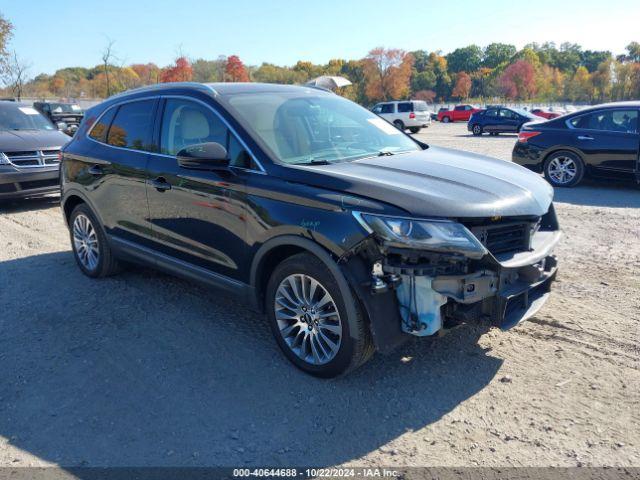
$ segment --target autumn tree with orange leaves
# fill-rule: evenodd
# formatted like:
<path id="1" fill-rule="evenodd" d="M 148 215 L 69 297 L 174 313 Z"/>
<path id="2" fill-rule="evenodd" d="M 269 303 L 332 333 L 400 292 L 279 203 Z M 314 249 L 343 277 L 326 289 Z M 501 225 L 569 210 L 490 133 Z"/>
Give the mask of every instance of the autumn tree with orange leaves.
<path id="1" fill-rule="evenodd" d="M 225 77 L 227 81 L 234 82 L 249 82 L 249 75 L 247 70 L 243 63 L 237 55 L 232 55 L 227 58 L 225 69 Z"/>
<path id="2" fill-rule="evenodd" d="M 189 61 L 184 57 L 180 57 L 175 60 L 175 65 L 163 69 L 160 78 L 161 82 L 178 82 L 191 81 L 193 77 L 193 70 Z"/>
<path id="3" fill-rule="evenodd" d="M 456 82 L 451 95 L 452 97 L 461 99 L 467 99 L 470 95 L 472 84 L 472 80 L 469 74 L 463 71 L 457 73 L 456 78 Z"/>
<path id="4" fill-rule="evenodd" d="M 383 101 L 393 99 L 399 99 L 408 96 L 410 91 L 410 80 L 413 63 L 413 56 L 403 50 L 397 49 L 386 49 L 381 46 L 370 51 L 363 61 L 363 73 L 366 86 L 365 90 L 365 94 L 370 101 Z"/>

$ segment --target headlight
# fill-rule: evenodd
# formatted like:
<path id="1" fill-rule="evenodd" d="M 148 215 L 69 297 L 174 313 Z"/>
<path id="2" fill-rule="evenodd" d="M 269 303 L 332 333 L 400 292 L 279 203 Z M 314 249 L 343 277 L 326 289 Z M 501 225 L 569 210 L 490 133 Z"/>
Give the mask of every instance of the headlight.
<path id="1" fill-rule="evenodd" d="M 401 247 L 409 247 L 440 252 L 452 252 L 461 253 L 471 258 L 479 259 L 487 253 L 486 249 L 472 233 L 464 226 L 456 222 L 443 220 L 424 220 L 405 218 L 397 218 L 357 212 L 353 212 L 355 217 L 367 231 L 378 235 L 390 244 Z"/>

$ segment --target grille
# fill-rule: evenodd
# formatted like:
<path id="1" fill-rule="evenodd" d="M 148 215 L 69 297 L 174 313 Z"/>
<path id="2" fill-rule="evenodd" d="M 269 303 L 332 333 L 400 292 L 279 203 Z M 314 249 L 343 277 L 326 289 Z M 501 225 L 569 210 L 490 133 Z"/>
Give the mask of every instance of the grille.
<path id="1" fill-rule="evenodd" d="M 532 229 L 534 224 L 530 222 L 523 222 L 521 223 L 515 223 L 475 227 L 471 229 L 474 234 L 487 249 L 493 254 L 517 251 L 524 251 L 529 249 Z"/>
<path id="2" fill-rule="evenodd" d="M 17 167 L 39 167 L 58 164 L 59 162 L 58 156 L 59 150 L 53 149 L 46 149 L 48 150 L 25 151 L 5 152 L 6 157 L 8 158 L 10 163 Z"/>

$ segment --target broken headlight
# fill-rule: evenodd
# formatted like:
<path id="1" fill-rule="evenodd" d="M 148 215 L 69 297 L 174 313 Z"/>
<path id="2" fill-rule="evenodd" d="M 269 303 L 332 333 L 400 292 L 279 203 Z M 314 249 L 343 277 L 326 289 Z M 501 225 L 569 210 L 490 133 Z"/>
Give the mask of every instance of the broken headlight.
<path id="1" fill-rule="evenodd" d="M 461 253 L 468 257 L 478 259 L 482 257 L 487 253 L 486 249 L 470 231 L 460 223 L 446 220 L 426 220 L 381 216 L 358 212 L 353 212 L 356 218 L 366 230 L 379 236 L 391 245 L 401 247 L 408 247 L 441 252 Z"/>

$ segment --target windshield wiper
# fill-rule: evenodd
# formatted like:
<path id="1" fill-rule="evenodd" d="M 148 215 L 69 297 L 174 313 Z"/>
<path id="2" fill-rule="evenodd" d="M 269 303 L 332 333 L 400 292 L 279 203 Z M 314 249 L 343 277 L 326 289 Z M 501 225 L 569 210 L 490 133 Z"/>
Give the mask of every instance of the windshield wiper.
<path id="1" fill-rule="evenodd" d="M 395 153 L 391 151 L 380 151 L 377 155 L 378 157 L 385 156 L 391 156 L 395 155 Z"/>
<path id="2" fill-rule="evenodd" d="M 325 159 L 312 159 L 312 160 L 304 162 L 299 162 L 293 164 L 295 165 L 328 165 L 332 163 Z"/>

